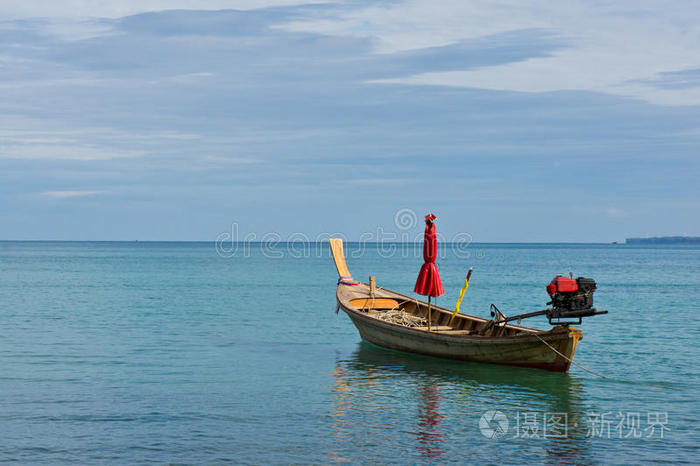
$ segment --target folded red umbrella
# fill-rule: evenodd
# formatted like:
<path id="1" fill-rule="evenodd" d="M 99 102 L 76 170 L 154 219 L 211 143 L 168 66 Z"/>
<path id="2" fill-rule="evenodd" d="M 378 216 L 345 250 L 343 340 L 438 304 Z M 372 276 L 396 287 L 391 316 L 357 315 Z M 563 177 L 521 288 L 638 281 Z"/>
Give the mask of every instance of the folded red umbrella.
<path id="1" fill-rule="evenodd" d="M 423 249 L 424 263 L 419 273 L 414 289 L 416 293 L 433 297 L 444 295 L 444 289 L 435 262 L 437 255 L 437 244 L 436 229 L 433 221 L 436 217 L 431 213 L 425 217 L 426 221 L 426 226 L 424 234 L 424 247 Z"/>

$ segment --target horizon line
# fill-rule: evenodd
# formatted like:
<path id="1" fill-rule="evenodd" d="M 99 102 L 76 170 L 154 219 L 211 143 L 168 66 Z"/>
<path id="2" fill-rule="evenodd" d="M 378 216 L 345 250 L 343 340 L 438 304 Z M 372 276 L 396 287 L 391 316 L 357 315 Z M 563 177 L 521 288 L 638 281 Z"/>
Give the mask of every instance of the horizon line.
<path id="1" fill-rule="evenodd" d="M 84 240 L 62 239 L 0 239 L 0 242 L 36 242 L 57 243 L 61 242 L 68 243 L 217 243 L 217 240 L 108 240 L 96 239 Z M 593 244 L 616 245 L 626 245 L 625 240 L 621 241 L 473 241 L 467 244 Z M 308 244 L 329 243 L 328 239 L 324 240 L 312 241 L 262 241 L 258 240 L 252 241 L 225 241 L 237 244 Z M 422 245 L 424 241 L 361 241 L 347 240 L 343 239 L 344 243 L 355 244 L 407 244 Z M 437 241 L 442 244 L 465 244 L 461 242 Z"/>

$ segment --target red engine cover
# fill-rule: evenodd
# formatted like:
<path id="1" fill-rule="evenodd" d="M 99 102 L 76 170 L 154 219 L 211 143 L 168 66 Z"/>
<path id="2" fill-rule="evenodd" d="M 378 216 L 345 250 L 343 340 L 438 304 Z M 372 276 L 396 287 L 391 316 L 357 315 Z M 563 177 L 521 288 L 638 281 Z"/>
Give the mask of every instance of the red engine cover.
<path id="1" fill-rule="evenodd" d="M 578 285 L 576 279 L 571 278 L 563 276 L 556 276 L 550 283 L 547 287 L 548 294 L 552 295 L 556 292 L 573 292 L 578 291 Z"/>

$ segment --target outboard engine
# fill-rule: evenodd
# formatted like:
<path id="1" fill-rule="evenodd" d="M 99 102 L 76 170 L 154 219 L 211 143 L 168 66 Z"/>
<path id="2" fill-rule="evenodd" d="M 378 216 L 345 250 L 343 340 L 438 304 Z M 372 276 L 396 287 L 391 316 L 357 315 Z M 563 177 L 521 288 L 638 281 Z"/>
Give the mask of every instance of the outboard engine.
<path id="1" fill-rule="evenodd" d="M 551 305 L 552 309 L 548 310 L 547 315 L 551 322 L 552 319 L 570 318 L 578 318 L 580 324 L 580 318 L 599 314 L 593 306 L 593 294 L 597 287 L 594 279 L 581 277 L 575 279 L 571 277 L 557 276 L 545 287 L 552 300 L 546 304 Z"/>
<path id="2" fill-rule="evenodd" d="M 581 324 L 583 317 L 609 313 L 607 310 L 599 311 L 593 308 L 593 294 L 597 287 L 594 279 L 581 277 L 577 278 L 562 276 L 556 276 L 546 288 L 551 300 L 546 304 L 553 306 L 546 309 L 507 317 L 493 304 L 491 304 L 491 314 L 493 318 L 485 328 L 487 329 L 491 326 L 504 324 L 515 320 L 519 323 L 521 319 L 544 315 L 546 315 L 551 325 L 558 325 Z"/>

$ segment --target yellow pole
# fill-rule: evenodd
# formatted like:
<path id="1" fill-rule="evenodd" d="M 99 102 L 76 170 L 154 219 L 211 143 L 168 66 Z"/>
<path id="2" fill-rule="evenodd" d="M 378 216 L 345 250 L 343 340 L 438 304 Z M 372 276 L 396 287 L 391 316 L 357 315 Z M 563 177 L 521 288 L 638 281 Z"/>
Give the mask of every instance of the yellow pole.
<path id="1" fill-rule="evenodd" d="M 470 267 L 467 274 L 464 285 L 461 289 L 459 297 L 456 304 L 455 310 L 453 313 L 449 322 L 450 327 L 451 326 L 455 317 L 459 312 L 461 303 L 469 285 L 469 283 L 472 271 L 472 267 Z"/>

